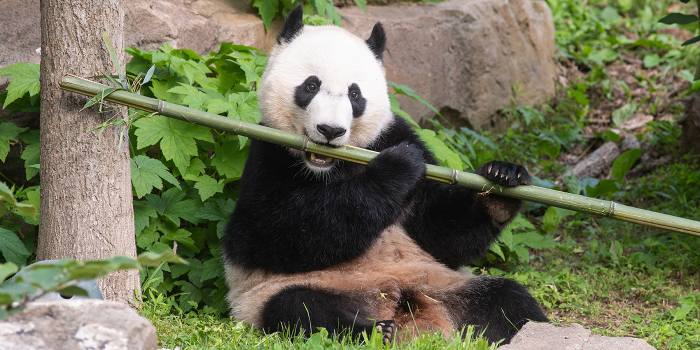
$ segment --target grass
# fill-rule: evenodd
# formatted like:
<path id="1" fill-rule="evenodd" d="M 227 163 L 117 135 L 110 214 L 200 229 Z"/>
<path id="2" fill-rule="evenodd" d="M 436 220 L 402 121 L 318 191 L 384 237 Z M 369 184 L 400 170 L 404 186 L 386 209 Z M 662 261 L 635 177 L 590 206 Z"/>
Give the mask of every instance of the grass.
<path id="1" fill-rule="evenodd" d="M 554 16 L 561 76 L 557 84 L 557 97 L 540 107 L 513 107 L 502 111 L 510 126 L 503 132 L 459 130 L 433 123 L 450 147 L 464 154 L 476 166 L 492 159 L 510 160 L 525 164 L 538 179 L 537 185 L 565 189 L 594 187 L 597 181 L 611 179 L 609 172 L 577 183 L 557 178 L 580 159 L 605 141 L 616 140 L 620 123 L 638 114 L 653 116 L 653 121 L 643 128 L 632 132 L 646 151 L 625 178 L 616 180 L 617 189 L 603 195 L 621 203 L 700 221 L 700 170 L 696 156 L 678 155 L 680 128 L 676 123 L 684 106 L 684 97 L 696 92 L 700 85 L 691 81 L 700 51 L 694 44 L 681 48 L 679 44 L 700 32 L 697 24 L 680 27 L 659 24 L 658 20 L 668 12 L 697 13 L 695 5 L 668 0 L 589 0 L 584 8 L 579 0 L 548 0 Z M 527 285 L 553 322 L 559 324 L 580 323 L 598 335 L 640 337 L 659 349 L 688 349 L 700 347 L 700 238 L 581 214 L 562 213 L 553 221 L 545 207 L 529 204 L 525 216 L 537 232 L 553 239 L 552 249 L 530 249 L 523 255 L 505 248 L 503 257 L 491 252 L 474 266 L 475 273 L 506 276 Z M 262 335 L 242 323 L 201 311 L 182 312 L 172 298 L 148 296 L 141 311 L 158 329 L 160 346 L 165 348 L 322 349 L 381 348 L 377 338 L 370 337 L 363 344 L 328 339 L 327 334 L 319 333 L 307 341 L 298 337 L 289 340 L 279 334 Z M 402 349 L 452 348 L 459 349 L 489 349 L 484 339 L 449 342 L 436 335 L 428 334 L 410 343 L 401 345 Z M 515 235 L 531 229 L 520 227 L 513 230 Z M 514 86 L 514 95 L 524 93 Z"/>

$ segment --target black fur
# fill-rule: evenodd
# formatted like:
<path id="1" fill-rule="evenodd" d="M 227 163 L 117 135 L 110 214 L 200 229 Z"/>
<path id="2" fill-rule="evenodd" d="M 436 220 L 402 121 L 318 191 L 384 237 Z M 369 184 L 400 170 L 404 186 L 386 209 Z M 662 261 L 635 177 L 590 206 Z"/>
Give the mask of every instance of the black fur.
<path id="1" fill-rule="evenodd" d="M 370 149 L 382 152 L 366 166 L 340 160 L 332 172 L 333 179 L 328 183 L 323 179 L 307 174 L 306 165 L 290 154 L 287 148 L 255 140 L 251 141 L 250 153 L 240 183 L 239 199 L 227 227 L 223 241 L 228 263 L 280 273 L 294 273 L 323 269 L 359 256 L 369 248 L 384 229 L 397 222 L 400 216 L 405 216 L 403 224 L 408 233 L 424 250 L 449 267 L 457 269 L 484 253 L 505 225 L 494 222 L 482 204 L 482 197 L 497 201 L 510 199 L 494 195 L 478 195 L 472 190 L 425 179 L 423 163 L 436 164 L 434 157 L 406 122 L 397 116 L 393 124 Z M 412 200 L 412 204 L 407 214 L 406 207 Z"/>
<path id="2" fill-rule="evenodd" d="M 365 304 L 364 299 L 360 296 L 354 297 L 327 290 L 314 289 L 303 286 L 291 286 L 273 296 L 266 304 L 262 313 L 262 329 L 269 333 L 288 329 L 292 331 L 290 335 L 295 335 L 301 328 L 307 337 L 320 327 L 324 327 L 331 334 L 335 333 L 343 336 L 359 334 L 363 332 L 370 334 L 375 323 L 362 308 Z M 384 335 L 392 336 L 395 329 L 392 321 L 384 321 L 385 325 Z"/>
<path id="3" fill-rule="evenodd" d="M 292 273 L 319 270 L 356 258 L 366 251 L 386 228 L 395 223 L 402 214 L 416 191 L 416 185 L 425 175 L 424 157 L 429 154 L 422 143 L 400 142 L 407 138 L 391 132 L 371 149 L 382 152 L 366 166 L 348 162 L 339 162 L 332 171 L 333 181 L 327 182 L 307 173 L 306 165 L 290 154 L 287 148 L 255 140 L 251 141 L 250 151 L 240 183 L 239 199 L 223 238 L 224 250 L 229 263 L 251 268 L 258 268 L 277 273 Z M 416 141 L 420 142 L 410 129 L 397 119 L 394 125 L 397 133 L 409 132 Z"/>
<path id="4" fill-rule="evenodd" d="M 322 83 L 318 77 L 313 75 L 306 78 L 304 82 L 295 88 L 294 98 L 296 105 L 303 109 L 305 109 L 320 90 L 321 85 Z"/>
<path id="5" fill-rule="evenodd" d="M 348 89 L 348 96 L 350 100 L 353 112 L 353 118 L 359 118 L 364 113 L 366 106 L 366 99 L 362 95 L 361 91 L 359 87 L 355 82 Z"/>
<path id="6" fill-rule="evenodd" d="M 467 287 L 455 295 L 452 311 L 458 327 L 470 325 L 476 326 L 476 335 L 484 330 L 484 336 L 491 342 L 496 342 L 503 339 L 505 344 L 509 343 L 512 338 L 524 324 L 530 320 L 538 322 L 548 322 L 547 318 L 540 309 L 536 301 L 523 286 L 512 280 L 498 277 L 478 277 L 473 279 Z"/>
<path id="7" fill-rule="evenodd" d="M 301 5 L 300 5 L 290 12 L 286 20 L 282 31 L 277 38 L 277 41 L 280 45 L 284 42 L 289 42 L 302 30 L 303 26 L 303 9 Z"/>
<path id="8" fill-rule="evenodd" d="M 366 166 L 339 160 L 328 179 L 307 174 L 306 166 L 286 148 L 255 140 L 251 141 L 250 153 L 241 179 L 239 199 L 227 227 L 223 242 L 224 257 L 229 264 L 283 274 L 321 270 L 357 257 L 367 251 L 387 227 L 403 220 L 402 225 L 419 246 L 448 267 L 457 269 L 485 252 L 507 222 L 495 222 L 488 209 L 492 203 L 507 205 L 518 210 L 520 201 L 491 194 L 483 195 L 471 190 L 425 179 L 425 163 L 436 164 L 436 160 L 407 122 L 396 116 L 392 124 L 369 148 L 381 153 Z M 536 303 L 523 288 L 510 280 L 478 278 L 481 283 L 470 284 L 453 302 L 463 324 L 489 325 L 486 335 L 495 340 L 512 337 L 512 332 L 498 318 L 503 308 L 508 318 L 516 324 L 525 318 L 546 321 Z M 281 324 L 300 322 L 304 329 L 309 330 L 307 308 L 312 317 L 310 326 L 337 330 L 349 328 L 350 313 L 358 329 L 367 328 L 360 305 L 337 292 L 313 290 L 305 287 L 293 287 L 275 295 L 263 310 L 264 328 L 273 331 Z M 489 174 L 487 163 L 486 176 L 503 182 L 500 174 L 505 171 L 510 182 L 512 178 L 529 179 L 526 169 L 505 163 L 493 163 Z"/>
<path id="9" fill-rule="evenodd" d="M 372 32 L 370 36 L 366 41 L 366 42 L 370 49 L 374 54 L 377 60 L 382 61 L 386 43 L 386 35 L 382 25 L 380 22 L 377 22 L 373 28 Z"/>

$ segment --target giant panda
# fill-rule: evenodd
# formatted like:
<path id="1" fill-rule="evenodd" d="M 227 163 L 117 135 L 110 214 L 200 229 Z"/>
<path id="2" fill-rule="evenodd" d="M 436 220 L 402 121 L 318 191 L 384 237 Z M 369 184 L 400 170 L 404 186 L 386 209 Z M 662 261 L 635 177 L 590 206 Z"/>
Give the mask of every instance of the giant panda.
<path id="1" fill-rule="evenodd" d="M 386 341 L 411 339 L 426 331 L 440 332 L 448 339 L 468 325 L 473 325 L 492 342 L 510 339 L 527 320 L 548 321 L 536 302 L 523 286 L 510 279 L 472 275 L 469 269 L 459 269 L 484 252 L 521 207 L 521 201 L 425 179 L 425 163 L 436 164 L 435 158 L 406 121 L 391 113 L 382 59 L 387 38 L 381 24 L 377 23 L 366 41 L 336 26 L 303 26 L 300 6 L 289 14 L 264 73 L 258 95 L 262 125 L 306 136 L 314 142 L 335 146 L 348 145 L 376 150 L 379 154 L 367 166 L 254 140 L 239 185 L 239 198 L 225 231 L 222 244 L 231 315 L 267 332 L 289 329 L 309 334 L 321 327 L 345 337 L 377 329 Z M 493 160 L 475 172 L 502 186 L 530 185 L 530 178 L 525 167 Z"/>

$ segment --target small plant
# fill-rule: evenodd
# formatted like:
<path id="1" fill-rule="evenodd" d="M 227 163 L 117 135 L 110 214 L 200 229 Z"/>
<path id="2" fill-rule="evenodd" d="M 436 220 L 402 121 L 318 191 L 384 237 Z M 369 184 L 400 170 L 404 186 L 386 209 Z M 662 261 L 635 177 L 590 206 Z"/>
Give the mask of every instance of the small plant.
<path id="1" fill-rule="evenodd" d="M 37 299 L 49 292 L 56 292 L 65 297 L 70 297 L 75 295 L 88 296 L 87 292 L 75 284 L 80 280 L 92 280 L 103 277 L 112 272 L 122 270 L 139 268 L 143 266 L 157 266 L 163 262 L 178 263 L 187 263 L 171 251 L 167 251 L 159 254 L 149 252 L 140 254 L 137 259 L 121 256 L 95 261 L 77 261 L 70 259 L 63 259 L 56 262 L 44 264 L 36 264 L 26 268 L 23 274 L 11 280 L 5 280 L 18 271 L 18 266 L 11 262 L 0 264 L 0 320 L 13 313 L 23 310 L 27 303 Z"/>

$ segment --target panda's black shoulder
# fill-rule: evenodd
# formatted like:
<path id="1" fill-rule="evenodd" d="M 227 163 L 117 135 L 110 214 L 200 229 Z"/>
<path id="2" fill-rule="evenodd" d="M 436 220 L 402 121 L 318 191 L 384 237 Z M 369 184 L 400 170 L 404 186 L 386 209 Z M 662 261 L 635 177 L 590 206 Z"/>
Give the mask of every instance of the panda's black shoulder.
<path id="1" fill-rule="evenodd" d="M 402 142 L 407 142 L 410 144 L 414 144 L 424 151 L 424 157 L 429 164 L 438 164 L 432 153 L 414 130 L 410 123 L 401 117 L 394 115 L 392 123 L 387 126 L 374 143 L 370 146 L 368 148 L 374 151 L 380 152 L 390 147 L 395 146 Z"/>

